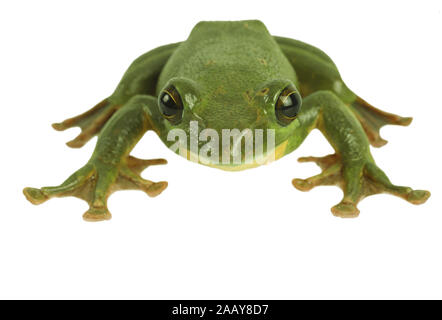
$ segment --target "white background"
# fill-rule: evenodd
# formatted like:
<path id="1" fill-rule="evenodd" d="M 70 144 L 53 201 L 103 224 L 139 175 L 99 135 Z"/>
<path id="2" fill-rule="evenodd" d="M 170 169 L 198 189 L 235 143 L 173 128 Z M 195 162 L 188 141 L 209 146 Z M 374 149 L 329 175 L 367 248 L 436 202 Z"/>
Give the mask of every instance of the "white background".
<path id="1" fill-rule="evenodd" d="M 441 88 L 441 4 L 437 1 L 372 1 L 368 2 L 304 1 L 169 1 L 71 1 L 11 1 L 0 4 L 1 56 L 0 63 L 1 115 L 0 298 L 250 298 L 442 298 L 441 126 L 442 107 Z M 294 177 L 308 177 L 320 171 L 314 164 L 297 164 L 296 157 L 327 154 L 333 151 L 319 132 L 314 131 L 297 151 L 270 165 L 237 173 L 230 173 L 194 164 L 171 153 L 155 135 L 149 133 L 137 146 L 133 154 L 145 158 L 167 157 L 169 164 L 145 170 L 143 177 L 170 182 L 168 189 L 157 198 L 149 198 L 143 192 L 129 191 L 115 193 L 108 202 L 114 219 L 103 223 L 87 223 L 80 218 L 88 205 L 75 198 L 55 199 L 35 207 L 22 196 L 22 187 L 57 185 L 87 161 L 94 147 L 95 139 L 81 149 L 70 149 L 63 144 L 79 133 L 78 128 L 59 133 L 49 125 L 85 111 L 112 92 L 130 62 L 142 53 L 163 44 L 184 40 L 198 20 L 261 19 L 273 34 L 295 38 L 318 46 L 333 58 L 347 84 L 358 94 L 380 109 L 415 118 L 410 127 L 386 127 L 381 133 L 389 142 L 384 148 L 372 150 L 375 159 L 395 183 L 431 190 L 432 196 L 425 205 L 415 206 L 389 195 L 378 195 L 364 200 L 359 206 L 362 215 L 356 219 L 345 220 L 333 217 L 329 208 L 340 201 L 342 193 L 337 187 L 320 187 L 304 194 L 291 186 Z"/>

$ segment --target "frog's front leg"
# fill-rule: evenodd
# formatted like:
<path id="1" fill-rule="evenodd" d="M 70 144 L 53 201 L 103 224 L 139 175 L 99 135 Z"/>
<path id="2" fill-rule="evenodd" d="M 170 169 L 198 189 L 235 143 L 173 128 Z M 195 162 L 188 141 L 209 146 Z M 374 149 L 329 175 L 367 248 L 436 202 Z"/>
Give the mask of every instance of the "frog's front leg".
<path id="1" fill-rule="evenodd" d="M 40 189 L 32 188 L 25 188 L 23 192 L 28 200 L 34 204 L 39 204 L 53 197 L 75 196 L 88 202 L 90 208 L 83 216 L 85 220 L 92 221 L 108 220 L 112 217 L 107 208 L 107 200 L 112 192 L 124 189 L 138 189 L 144 191 L 150 196 L 155 196 L 161 193 L 167 186 L 167 182 L 154 182 L 141 178 L 139 174 L 143 169 L 151 165 L 163 164 L 167 163 L 164 159 L 142 160 L 128 155 L 135 145 L 147 130 L 152 129 L 149 116 L 149 108 L 155 107 L 157 103 L 155 97 L 138 95 L 132 98 L 107 122 L 99 136 L 96 147 L 92 156 L 88 163 L 72 175 L 61 185 L 54 187 L 44 187 Z"/>
<path id="2" fill-rule="evenodd" d="M 380 193 L 389 193 L 400 197 L 414 204 L 424 203 L 430 195 L 429 191 L 421 190 L 414 190 L 408 187 L 398 186 L 392 184 L 386 175 L 375 163 L 370 152 L 368 139 L 361 125 L 355 116 L 335 94 L 329 91 L 319 91 L 304 99 L 303 110 L 299 117 L 301 127 L 296 138 L 299 144 L 311 129 L 318 128 L 324 135 L 336 151 L 336 154 L 320 158 L 312 157 L 304 157 L 299 159 L 300 162 L 314 161 L 322 168 L 321 174 L 305 179 L 293 179 L 293 186 L 302 191 L 307 191 L 318 185 L 337 185 L 343 189 L 344 195 L 340 203 L 332 208 L 333 215 L 344 217 L 356 217 L 359 213 L 357 206 L 358 202 L 367 196 Z"/>

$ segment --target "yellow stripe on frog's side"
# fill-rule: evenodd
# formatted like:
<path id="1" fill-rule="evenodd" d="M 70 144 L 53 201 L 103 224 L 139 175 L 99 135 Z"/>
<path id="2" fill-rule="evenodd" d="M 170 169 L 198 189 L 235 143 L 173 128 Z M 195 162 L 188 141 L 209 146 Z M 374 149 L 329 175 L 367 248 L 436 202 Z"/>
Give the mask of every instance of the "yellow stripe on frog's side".
<path id="1" fill-rule="evenodd" d="M 231 164 L 233 165 L 227 164 L 218 164 L 204 163 L 199 161 L 200 164 L 211 167 L 227 171 L 240 171 L 257 167 L 261 165 L 268 164 L 283 157 L 287 153 L 285 153 L 288 143 L 288 139 L 277 146 L 274 150 L 274 159 L 271 152 L 267 155 L 265 159 L 264 159 L 258 163 L 254 158 L 254 163 L 246 163 L 237 165 Z M 189 160 L 193 158 L 191 158 L 191 152 L 188 150 L 182 150 L 183 152 L 182 154 L 180 150 L 180 155 L 187 154 L 186 158 Z M 194 157 L 199 158 L 200 157 Z"/>

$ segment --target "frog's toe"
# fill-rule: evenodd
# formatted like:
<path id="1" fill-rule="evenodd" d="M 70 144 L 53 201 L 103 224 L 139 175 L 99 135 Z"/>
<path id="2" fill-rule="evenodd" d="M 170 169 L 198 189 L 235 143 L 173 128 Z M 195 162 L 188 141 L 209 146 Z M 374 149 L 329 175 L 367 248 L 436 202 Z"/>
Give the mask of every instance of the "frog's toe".
<path id="1" fill-rule="evenodd" d="M 346 201 L 342 201 L 342 202 L 338 204 L 331 208 L 333 215 L 338 217 L 345 218 L 353 218 L 358 217 L 360 212 L 359 210 L 353 202 Z"/>
<path id="2" fill-rule="evenodd" d="M 319 157 L 312 157 L 314 156 L 302 157 L 298 158 L 298 162 L 304 163 L 307 162 L 313 162 L 317 164 L 323 170 L 328 168 L 334 165 L 339 162 L 339 158 L 337 154 L 332 154 L 327 156 Z"/>
<path id="3" fill-rule="evenodd" d="M 67 142 L 65 144 L 71 148 L 80 148 L 86 144 L 94 135 L 98 133 L 98 130 L 83 130 L 79 135 L 72 140 Z"/>
<path id="4" fill-rule="evenodd" d="M 141 169 L 139 167 L 138 170 L 128 166 L 121 168 L 117 181 L 117 185 L 119 189 L 140 190 L 146 193 L 149 197 L 154 197 L 158 195 L 168 187 L 168 183 L 164 181 L 158 182 L 154 182 L 143 178 L 136 172 Z"/>
<path id="5" fill-rule="evenodd" d="M 40 189 L 27 187 L 23 189 L 23 192 L 27 200 L 31 202 L 33 204 L 37 205 L 42 203 L 49 199 L 48 195 L 47 195 Z"/>
<path id="6" fill-rule="evenodd" d="M 407 201 L 408 201 L 413 204 L 422 204 L 426 202 L 427 200 L 431 195 L 432 194 L 428 191 L 424 190 L 412 190 L 407 196 Z"/>
<path id="7" fill-rule="evenodd" d="M 322 157 L 302 157 L 297 160 L 300 162 L 314 162 L 323 169 L 320 174 L 310 177 L 306 179 L 301 179 L 297 178 L 292 180 L 292 183 L 295 188 L 301 191 L 308 191 L 317 186 L 324 185 L 334 185 L 339 183 L 341 165 L 339 161 L 338 162 L 338 158 L 335 154 Z"/>
<path id="8" fill-rule="evenodd" d="M 311 190 L 314 186 L 308 179 L 302 179 L 296 178 L 292 180 L 292 183 L 295 188 L 301 191 L 307 191 Z"/>
<path id="9" fill-rule="evenodd" d="M 404 186 L 399 186 L 392 184 L 388 178 L 383 171 L 373 164 L 367 164 L 365 170 L 366 168 L 366 174 L 369 179 L 372 183 L 371 192 L 372 194 L 377 193 L 388 193 L 400 197 L 409 202 L 413 204 L 421 204 L 427 201 L 431 194 L 429 191 L 423 190 L 413 190 L 412 188 Z"/>
<path id="10" fill-rule="evenodd" d="M 87 211 L 83 214 L 83 218 L 85 221 L 92 222 L 97 222 L 101 221 L 110 220 L 112 217 L 106 206 L 99 206 L 97 207 L 91 206 L 88 211 Z"/>
<path id="11" fill-rule="evenodd" d="M 144 170 L 149 167 L 155 165 L 162 165 L 167 164 L 167 160 L 165 159 L 140 159 L 133 156 L 128 156 L 127 160 L 126 158 L 126 163 L 127 165 L 134 173 L 139 174 Z"/>
<path id="12" fill-rule="evenodd" d="M 159 195 L 160 194 L 167 188 L 168 184 L 166 181 L 162 181 L 160 182 L 154 183 L 147 188 L 146 192 L 149 196 L 154 197 Z"/>

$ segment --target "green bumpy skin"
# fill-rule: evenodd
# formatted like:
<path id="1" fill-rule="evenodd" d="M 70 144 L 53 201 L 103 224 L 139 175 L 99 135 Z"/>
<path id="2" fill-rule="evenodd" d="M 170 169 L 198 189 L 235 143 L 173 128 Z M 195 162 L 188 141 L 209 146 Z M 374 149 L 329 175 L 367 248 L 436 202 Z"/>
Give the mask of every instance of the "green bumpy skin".
<path id="1" fill-rule="evenodd" d="M 166 145 L 171 146 L 174 142 L 166 139 L 171 129 L 180 129 L 191 135 L 190 121 L 198 122 L 198 129 L 211 128 L 222 136 L 222 129 L 274 129 L 275 137 L 273 155 L 277 159 L 295 150 L 313 129 L 319 129 L 334 148 L 335 154 L 324 157 L 302 157 L 299 162 L 313 161 L 323 169 L 321 174 L 305 179 L 295 179 L 291 182 L 298 190 L 307 191 L 318 185 L 337 185 L 343 189 L 343 200 L 332 208 L 332 214 L 342 217 L 354 217 L 358 215 L 357 203 L 365 197 L 379 193 L 389 193 L 400 197 L 414 204 L 424 203 L 430 195 L 428 191 L 393 185 L 385 174 L 374 162 L 368 146 L 380 147 L 387 142 L 379 136 L 379 129 L 386 124 L 408 125 L 412 120 L 376 109 L 353 93 L 343 82 L 333 61 L 321 50 L 299 41 L 270 35 L 261 21 L 245 21 L 223 22 L 198 22 L 186 41 L 159 47 L 141 56 L 131 64 L 113 94 L 85 113 L 52 126 L 58 131 L 77 126 L 83 129 L 79 136 L 66 144 L 77 149 L 98 134 L 97 146 L 90 160 L 58 187 L 24 188 L 25 197 L 34 204 L 39 204 L 52 197 L 75 196 L 88 201 L 90 208 L 83 216 L 86 221 L 97 221 L 111 219 L 106 200 L 113 191 L 124 189 L 139 189 L 151 196 L 159 195 L 167 186 L 167 182 L 154 182 L 141 178 L 140 172 L 149 166 L 167 163 L 164 159 L 142 160 L 128 155 L 147 130 L 154 130 Z M 282 91 L 288 86 L 302 96 L 302 107 L 294 120 L 287 125 L 281 125 L 275 114 L 275 105 Z M 174 87 L 182 102 L 182 121 L 175 123 L 163 115 L 159 107 L 159 95 Z M 244 156 L 239 163 L 215 164 L 205 163 L 225 170 L 240 170 L 259 165 L 246 163 Z M 187 148 L 184 154 L 189 160 L 192 151 Z"/>

